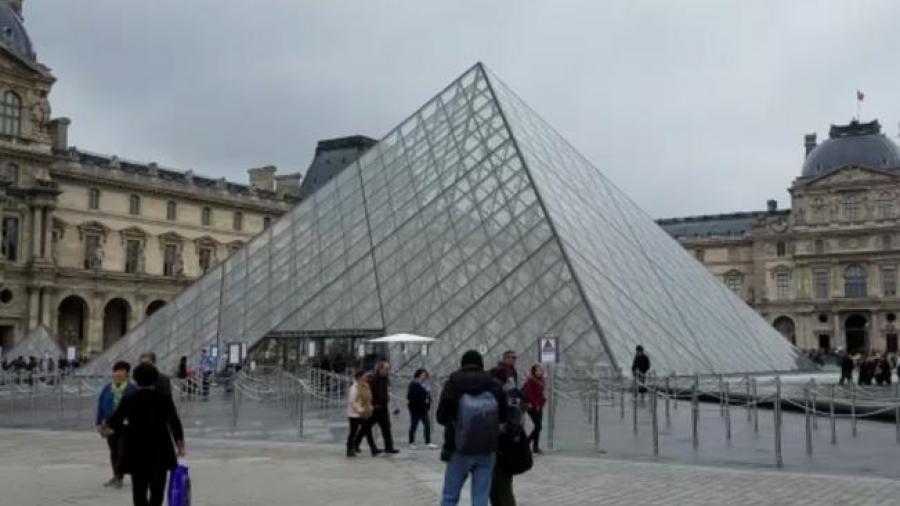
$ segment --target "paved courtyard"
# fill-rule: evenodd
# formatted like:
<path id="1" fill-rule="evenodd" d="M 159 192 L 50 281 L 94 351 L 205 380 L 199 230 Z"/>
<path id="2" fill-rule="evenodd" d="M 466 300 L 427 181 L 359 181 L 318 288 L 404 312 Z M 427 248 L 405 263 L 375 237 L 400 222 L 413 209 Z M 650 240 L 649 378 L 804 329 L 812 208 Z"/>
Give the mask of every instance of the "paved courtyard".
<path id="1" fill-rule="evenodd" d="M 420 450 L 391 457 L 345 459 L 337 445 L 256 441 L 189 440 L 189 461 L 194 478 L 194 505 L 207 506 L 307 504 L 322 505 L 436 505 L 441 483 L 442 466 L 435 451 Z M 678 504 L 719 505 L 877 505 L 896 504 L 900 493 L 900 481 L 854 475 L 833 475 L 627 461 L 623 460 L 548 455 L 538 458 L 535 469 L 519 479 L 516 488 L 521 505 L 636 505 Z M 99 485 L 108 477 L 105 448 L 100 439 L 86 432 L 0 430 L 0 497 L 3 504 L 22 506 L 52 505 L 117 506 L 128 503 L 128 491 L 104 489 Z"/>

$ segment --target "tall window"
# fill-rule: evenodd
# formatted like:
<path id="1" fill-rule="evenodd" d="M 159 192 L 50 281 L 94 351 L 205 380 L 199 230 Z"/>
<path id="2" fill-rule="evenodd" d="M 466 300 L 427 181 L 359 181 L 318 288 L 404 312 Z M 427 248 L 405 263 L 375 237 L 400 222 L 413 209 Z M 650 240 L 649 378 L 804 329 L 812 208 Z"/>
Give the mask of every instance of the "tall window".
<path id="1" fill-rule="evenodd" d="M 16 261 L 18 256 L 18 236 L 19 234 L 18 217 L 4 217 L 2 224 L 2 254 L 4 258 L 10 261 Z"/>
<path id="2" fill-rule="evenodd" d="M 238 211 L 233 214 L 233 229 L 237 231 L 241 231 L 243 227 L 243 214 Z"/>
<path id="3" fill-rule="evenodd" d="M 175 244 L 166 244 L 164 247 L 164 256 L 163 275 L 168 276 L 173 276 L 177 274 L 178 262 L 178 246 Z"/>
<path id="4" fill-rule="evenodd" d="M 696 249 L 694 252 L 695 257 L 698 261 L 703 262 L 704 260 L 704 250 L 700 249 Z"/>
<path id="5" fill-rule="evenodd" d="M 776 295 L 777 299 L 781 300 L 788 299 L 790 294 L 790 271 L 779 271 L 775 273 Z"/>
<path id="6" fill-rule="evenodd" d="M 897 275 L 896 266 L 892 265 L 886 265 L 881 267 L 882 289 L 883 296 L 888 297 L 895 297 L 897 294 Z"/>
<path id="7" fill-rule="evenodd" d="M 266 229 L 271 225 L 271 217 L 267 216 L 266 215 L 263 219 L 263 228 Z"/>
<path id="8" fill-rule="evenodd" d="M 172 221 L 176 220 L 177 206 L 175 201 L 167 201 L 166 216 L 167 220 Z"/>
<path id="9" fill-rule="evenodd" d="M 9 163 L 6 168 L 6 175 L 12 186 L 18 186 L 20 182 L 20 170 L 18 165 L 14 163 Z"/>
<path id="10" fill-rule="evenodd" d="M 129 199 L 129 213 L 132 215 L 139 215 L 140 213 L 141 201 L 139 195 L 131 195 Z"/>
<path id="11" fill-rule="evenodd" d="M 845 297 L 865 297 L 867 292 L 867 275 L 866 271 L 862 266 L 854 264 L 847 267 L 844 274 L 845 286 Z"/>
<path id="12" fill-rule="evenodd" d="M 882 243 L 883 249 L 888 250 L 892 249 L 892 236 L 888 234 L 886 234 L 882 236 Z"/>
<path id="13" fill-rule="evenodd" d="M 783 241 L 779 241 L 776 245 L 776 253 L 778 257 L 782 257 L 785 256 L 786 252 L 786 245 Z"/>
<path id="14" fill-rule="evenodd" d="M 101 239 L 99 235 L 93 234 L 85 234 L 84 239 L 84 265 L 85 269 L 99 269 L 102 265 Z"/>
<path id="15" fill-rule="evenodd" d="M 89 191 L 89 200 L 88 205 L 89 209 L 95 210 L 99 209 L 100 193 L 99 189 L 91 188 Z"/>
<path id="16" fill-rule="evenodd" d="M 849 221 L 859 221 L 861 218 L 861 199 L 859 194 L 849 194 L 844 197 L 843 207 L 845 219 Z"/>
<path id="17" fill-rule="evenodd" d="M 732 272 L 725 275 L 725 282 L 726 286 L 736 294 L 740 294 L 742 289 L 743 283 L 742 275 L 737 272 Z"/>
<path id="18" fill-rule="evenodd" d="M 214 252 L 212 248 L 207 246 L 201 246 L 199 250 L 199 265 L 202 273 L 206 273 L 211 266 Z"/>
<path id="19" fill-rule="evenodd" d="M 21 135 L 21 100 L 15 92 L 7 91 L 3 94 L 2 107 L 0 110 L 0 133 L 11 136 L 17 136 Z"/>
<path id="20" fill-rule="evenodd" d="M 140 268 L 141 244 L 139 240 L 126 240 L 126 252 L 125 273 L 136 273 L 140 272 Z"/>
<path id="21" fill-rule="evenodd" d="M 889 201 L 881 201 L 878 206 L 880 218 L 883 219 L 889 219 L 893 218 L 893 204 Z"/>
<path id="22" fill-rule="evenodd" d="M 827 299 L 829 296 L 829 271 L 826 269 L 817 269 L 813 272 L 814 280 L 814 296 L 818 299 Z"/>
<path id="23" fill-rule="evenodd" d="M 819 239 L 816 239 L 814 245 L 814 250 L 815 254 L 824 254 L 825 250 L 825 245 L 823 240 Z"/>
<path id="24" fill-rule="evenodd" d="M 201 213 L 201 222 L 203 226 L 211 226 L 211 208 L 207 207 L 203 207 Z"/>

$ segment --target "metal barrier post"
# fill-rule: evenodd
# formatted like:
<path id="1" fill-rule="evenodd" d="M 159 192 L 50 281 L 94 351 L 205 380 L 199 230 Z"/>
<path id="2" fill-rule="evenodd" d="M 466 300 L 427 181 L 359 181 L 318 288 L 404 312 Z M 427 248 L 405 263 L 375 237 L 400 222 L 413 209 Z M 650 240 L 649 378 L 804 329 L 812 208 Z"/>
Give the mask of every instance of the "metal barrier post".
<path id="1" fill-rule="evenodd" d="M 699 375 L 695 375 L 693 384 L 691 397 L 692 403 L 692 429 L 693 445 L 694 449 L 697 449 L 699 444 L 698 429 L 699 407 L 698 391 L 699 387 Z"/>
<path id="2" fill-rule="evenodd" d="M 297 401 L 298 405 L 297 413 L 298 411 L 298 438 L 301 439 L 304 437 L 304 429 L 305 403 L 304 401 L 306 392 L 301 383 Z"/>
<path id="3" fill-rule="evenodd" d="M 548 405 L 549 403 L 548 426 L 547 435 L 548 447 L 550 450 L 554 450 L 555 428 L 555 419 L 557 404 L 557 396 L 554 390 L 556 386 L 556 367 L 551 366 L 547 367 L 551 370 L 549 375 L 550 385 L 548 389 L 549 394 Z"/>
<path id="4" fill-rule="evenodd" d="M 775 451 L 776 467 L 783 467 L 782 451 L 781 430 L 781 380 L 780 376 L 776 376 L 775 381 L 776 390 L 775 393 L 773 409 L 774 423 L 774 437 Z"/>
<path id="5" fill-rule="evenodd" d="M 855 385 L 851 381 L 851 418 L 852 436 L 855 437 L 857 436 L 857 430 L 856 407 L 856 389 Z"/>
<path id="6" fill-rule="evenodd" d="M 595 450 L 600 450 L 600 441 L 599 418 L 599 413 L 600 395 L 599 390 L 596 395 L 594 404 L 593 408 L 594 438 L 594 442 Z"/>
<path id="7" fill-rule="evenodd" d="M 758 383 L 755 377 L 752 381 L 752 401 L 753 423 L 753 427 L 754 433 L 758 434 L 759 430 L 758 403 Z"/>
<path id="8" fill-rule="evenodd" d="M 728 382 L 724 382 L 723 389 L 723 395 L 722 399 L 724 404 L 725 416 L 726 440 L 730 441 L 732 437 L 732 432 L 730 410 L 730 397 L 729 399 L 730 388 Z"/>
<path id="9" fill-rule="evenodd" d="M 745 404 L 747 420 L 749 424 L 752 420 L 751 395 L 752 395 L 751 388 L 751 379 L 749 375 L 745 375 Z"/>
<path id="10" fill-rule="evenodd" d="M 813 452 L 812 443 L 812 423 L 811 402 L 811 385 L 808 384 L 805 388 L 804 402 L 805 418 L 806 451 L 807 455 L 811 456 Z"/>
<path id="11" fill-rule="evenodd" d="M 818 430 L 818 420 L 817 397 L 817 385 L 814 377 L 810 382 L 811 386 L 810 400 L 812 412 L 812 429 L 816 431 Z"/>
<path id="12" fill-rule="evenodd" d="M 899 445 L 900 443 L 900 397 L 897 396 L 900 395 L 900 378 L 898 378 L 898 384 L 894 384 L 894 392 L 895 414 L 895 426 L 896 440 Z"/>
<path id="13" fill-rule="evenodd" d="M 235 385 L 232 391 L 232 433 L 236 430 L 238 422 L 239 410 L 239 399 L 240 387 L 237 385 Z"/>
<path id="14" fill-rule="evenodd" d="M 830 387 L 829 410 L 830 415 L 831 437 L 831 444 L 836 446 L 837 442 L 836 430 L 835 407 L 835 385 L 831 383 Z"/>
<path id="15" fill-rule="evenodd" d="M 666 376 L 665 381 L 665 411 L 666 425 L 667 427 L 671 425 L 670 412 L 670 405 L 671 391 L 670 378 Z"/>
<path id="16" fill-rule="evenodd" d="M 620 416 L 624 421 L 625 415 L 625 391 L 624 378 L 621 379 L 620 386 Z"/>
<path id="17" fill-rule="evenodd" d="M 724 391 L 724 382 L 723 375 L 720 374 L 718 377 L 718 392 L 720 412 L 720 416 L 723 417 L 725 416 Z"/>
<path id="18" fill-rule="evenodd" d="M 678 384 L 677 379 L 674 383 L 674 393 L 671 393 L 672 400 L 673 404 L 673 408 L 676 412 L 678 409 Z M 669 375 L 674 379 L 674 372 Z"/>
<path id="19" fill-rule="evenodd" d="M 658 393 L 655 385 L 653 385 L 650 390 L 651 398 L 651 421 L 652 429 L 653 453 L 655 457 L 659 457 L 659 433 L 657 409 Z"/>

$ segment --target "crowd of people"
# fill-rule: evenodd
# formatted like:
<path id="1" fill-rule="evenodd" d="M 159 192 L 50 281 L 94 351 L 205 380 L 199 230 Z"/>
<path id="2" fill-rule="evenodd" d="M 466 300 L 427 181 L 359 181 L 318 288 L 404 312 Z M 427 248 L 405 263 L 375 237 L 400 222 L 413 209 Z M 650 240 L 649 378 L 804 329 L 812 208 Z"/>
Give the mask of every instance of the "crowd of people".
<path id="1" fill-rule="evenodd" d="M 447 463 L 441 505 L 458 505 L 464 483 L 471 479 L 472 505 L 514 506 L 513 477 L 531 469 L 533 453 L 541 453 L 540 440 L 544 407 L 546 403 L 544 369 L 540 364 L 533 365 L 526 380 L 520 385 L 516 364 L 518 357 L 514 351 L 505 352 L 496 367 L 486 371 L 481 353 L 471 350 L 463 354 L 459 369 L 450 375 L 442 388 L 435 415 L 436 422 L 444 427 L 444 443 L 440 453 L 440 459 Z M 391 407 L 389 389 L 392 364 L 383 360 L 371 371 L 360 370 L 355 373 L 353 383 L 348 392 L 346 408 L 349 426 L 346 447 L 347 458 L 354 458 L 361 453 L 361 443 L 365 440 L 373 456 L 398 453 L 391 432 L 391 414 L 397 416 L 401 410 Z M 431 412 L 433 404 L 431 376 L 426 369 L 417 369 L 407 387 L 406 402 L 410 422 L 408 440 L 410 449 L 415 450 L 418 427 L 422 427 L 425 446 L 431 449 L 439 448 L 432 441 Z M 524 413 L 528 414 L 533 426 L 530 434 L 524 429 Z M 384 447 L 378 448 L 373 432 L 377 424 Z"/>
<path id="2" fill-rule="evenodd" d="M 896 353 L 881 352 L 877 351 L 858 353 L 854 355 L 839 350 L 838 354 L 841 373 L 839 384 L 843 385 L 845 382 L 852 385 L 854 369 L 857 371 L 857 383 L 862 386 L 881 385 L 891 385 L 894 371 L 900 376 L 900 364 Z"/>

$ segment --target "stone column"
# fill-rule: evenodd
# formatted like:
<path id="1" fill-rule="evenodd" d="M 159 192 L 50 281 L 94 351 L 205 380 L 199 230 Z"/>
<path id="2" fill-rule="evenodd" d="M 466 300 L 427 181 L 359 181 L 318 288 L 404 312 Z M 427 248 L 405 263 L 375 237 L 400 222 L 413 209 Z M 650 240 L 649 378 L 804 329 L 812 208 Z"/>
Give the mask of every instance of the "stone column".
<path id="1" fill-rule="evenodd" d="M 844 351 L 848 351 L 847 348 L 847 344 L 845 340 L 845 336 L 841 332 L 840 320 L 840 316 L 837 312 L 833 316 L 834 320 L 833 325 L 833 340 L 835 348 L 839 347 L 844 349 Z"/>
<path id="2" fill-rule="evenodd" d="M 41 293 L 42 301 L 40 322 L 49 329 L 52 327 L 52 317 L 54 313 L 52 310 L 53 305 L 50 290 L 49 288 L 44 288 Z"/>
<path id="3" fill-rule="evenodd" d="M 103 350 L 103 329 L 104 309 L 102 305 L 103 296 L 99 295 L 95 295 L 92 302 L 89 303 L 89 313 L 87 321 L 86 338 L 87 348 L 89 352 L 99 352 Z"/>
<path id="4" fill-rule="evenodd" d="M 40 296 L 39 289 L 35 287 L 31 287 L 29 290 L 28 315 L 29 313 L 28 323 L 27 327 L 29 330 L 35 328 L 39 323 L 39 300 Z"/>
<path id="5" fill-rule="evenodd" d="M 49 261 L 53 257 L 51 256 L 52 242 L 52 209 L 48 207 L 43 209 L 43 213 L 44 217 L 42 225 L 43 225 L 43 251 L 42 258 Z"/>
<path id="6" fill-rule="evenodd" d="M 31 258 L 35 259 L 40 257 L 40 246 L 42 237 L 40 216 L 41 218 L 41 208 L 37 207 L 32 207 L 31 230 L 32 237 L 31 254 Z"/>

